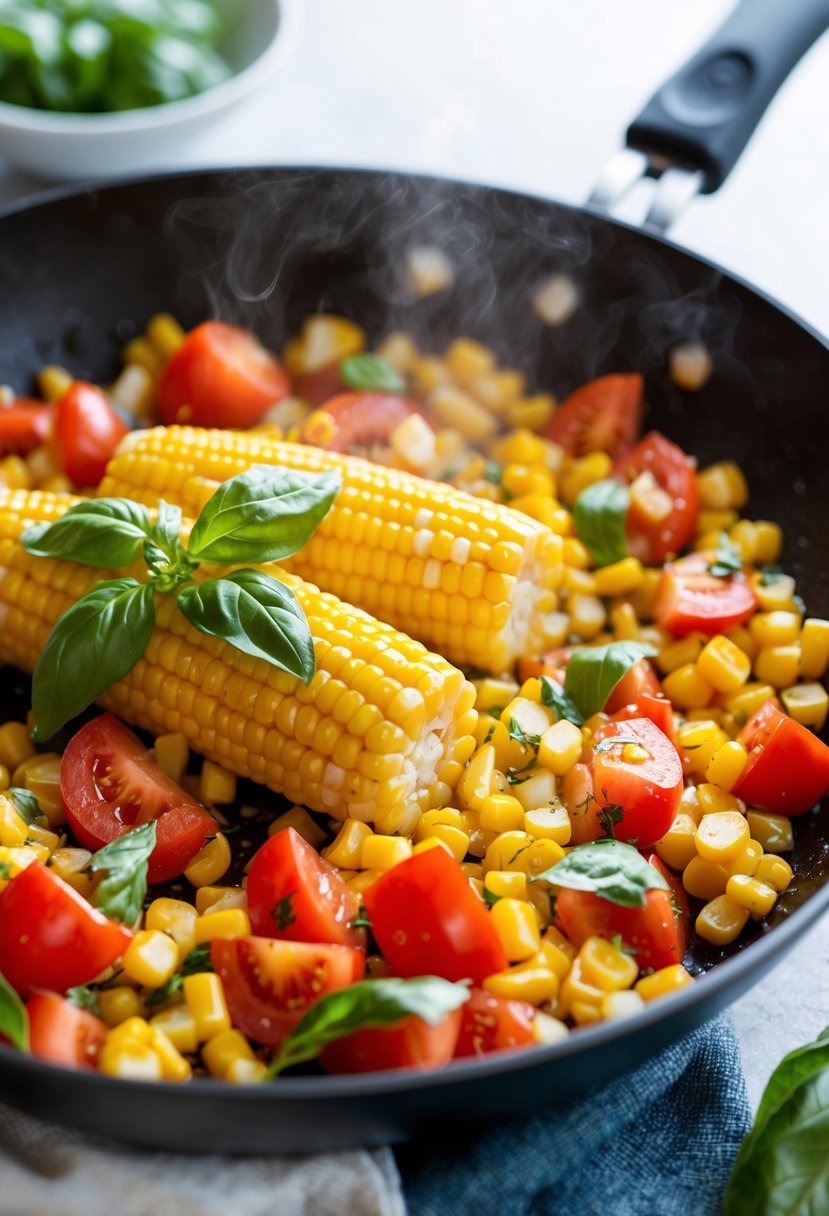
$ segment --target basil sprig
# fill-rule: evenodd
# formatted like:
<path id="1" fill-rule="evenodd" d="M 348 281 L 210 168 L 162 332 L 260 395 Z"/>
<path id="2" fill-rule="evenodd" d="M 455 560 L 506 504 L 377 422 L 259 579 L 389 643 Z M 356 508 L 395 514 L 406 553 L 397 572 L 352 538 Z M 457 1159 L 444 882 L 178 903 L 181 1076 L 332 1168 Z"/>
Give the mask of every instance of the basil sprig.
<path id="1" fill-rule="evenodd" d="M 284 1040 L 268 1068 L 267 1077 L 274 1077 L 288 1067 L 316 1058 L 329 1043 L 365 1028 L 390 1025 L 410 1015 L 418 1016 L 432 1025 L 437 1025 L 451 1012 L 469 1000 L 469 990 L 464 983 L 452 983 L 433 975 L 411 979 L 389 978 L 362 981 L 325 995 L 307 1011 L 291 1035 Z"/>
<path id="2" fill-rule="evenodd" d="M 12 800 L 16 810 L 28 825 L 42 824 L 46 821 L 46 817 L 40 806 L 36 795 L 25 787 L 12 787 L 5 790 L 5 795 Z"/>
<path id="3" fill-rule="evenodd" d="M 628 555 L 626 519 L 630 498 L 629 489 L 625 483 L 615 479 L 608 479 L 593 483 L 580 492 L 573 505 L 573 518 L 578 536 L 590 552 L 596 566 L 601 567 L 620 561 Z"/>
<path id="4" fill-rule="evenodd" d="M 731 542 L 726 533 L 720 533 L 718 546 L 714 553 L 713 559 L 708 566 L 708 571 L 715 576 L 723 578 L 728 578 L 743 571 L 743 562 L 739 549 Z"/>
<path id="5" fill-rule="evenodd" d="M 752 1129 L 744 1140 L 734 1164 L 725 1199 L 725 1216 L 804 1216 L 829 1210 L 829 1158 L 825 1149 L 829 1141 L 829 1031 L 827 1027 L 816 1041 L 787 1054 L 773 1073 L 761 1100 Z"/>
<path id="6" fill-rule="evenodd" d="M 615 641 L 602 646 L 580 647 L 574 651 L 566 668 L 564 691 L 575 702 L 585 719 L 602 710 L 614 689 L 631 668 L 643 658 L 655 655 L 656 651 L 651 645 L 632 641 Z"/>
<path id="7" fill-rule="evenodd" d="M 163 985 L 148 995 L 145 999 L 145 1005 L 149 1008 L 165 1004 L 180 990 L 186 977 L 197 973 L 213 971 L 210 943 L 206 942 L 198 945 L 191 949 L 182 962 L 179 970 Z"/>
<path id="8" fill-rule="evenodd" d="M 96 852 L 86 867 L 91 872 L 106 871 L 104 876 L 92 893 L 91 902 L 105 915 L 128 925 L 134 924 L 142 909 L 148 886 L 147 878 L 149 858 L 156 844 L 156 824 L 154 820 L 128 831 Z"/>
<path id="9" fill-rule="evenodd" d="M 23 533 L 22 546 L 36 556 L 66 558 L 104 569 L 129 565 L 142 558 L 147 568 L 147 582 L 130 576 L 102 581 L 64 613 L 53 628 L 34 671 L 32 697 L 36 739 L 48 739 L 132 669 L 146 651 L 155 623 L 155 596 L 174 593 L 183 616 L 199 631 L 223 639 L 248 655 L 264 659 L 308 683 L 315 671 L 314 645 L 305 616 L 291 588 L 261 571 L 245 569 L 207 579 L 195 576 L 202 562 L 230 566 L 271 562 L 294 553 L 306 543 L 331 506 L 342 481 L 337 470 L 314 474 L 267 466 L 257 466 L 223 483 L 203 508 L 194 525 L 186 548 L 180 539 L 181 511 L 161 500 L 155 522 L 144 507 L 123 498 L 82 501 L 52 525 L 35 524 Z"/>
<path id="10" fill-rule="evenodd" d="M 0 1033 L 4 1034 L 21 1052 L 29 1053 L 29 1021 L 26 1009 L 21 999 L 5 978 L 0 973 Z"/>
<path id="11" fill-rule="evenodd" d="M 583 724 L 585 717 L 580 708 L 562 686 L 548 677 L 542 675 L 540 678 L 541 682 L 541 703 L 552 708 L 556 714 L 557 720 L 565 719 L 578 726 Z"/>
<path id="12" fill-rule="evenodd" d="M 388 361 L 373 353 L 365 352 L 347 357 L 340 365 L 340 377 L 348 388 L 359 391 L 374 391 L 398 394 L 403 393 L 406 386 L 405 379 Z"/>
<path id="13" fill-rule="evenodd" d="M 593 893 L 603 899 L 622 907 L 644 907 L 646 892 L 652 889 L 669 889 L 667 881 L 634 847 L 611 837 L 607 837 L 576 846 L 560 861 L 536 877 L 533 881 L 546 881 L 558 887 Z"/>

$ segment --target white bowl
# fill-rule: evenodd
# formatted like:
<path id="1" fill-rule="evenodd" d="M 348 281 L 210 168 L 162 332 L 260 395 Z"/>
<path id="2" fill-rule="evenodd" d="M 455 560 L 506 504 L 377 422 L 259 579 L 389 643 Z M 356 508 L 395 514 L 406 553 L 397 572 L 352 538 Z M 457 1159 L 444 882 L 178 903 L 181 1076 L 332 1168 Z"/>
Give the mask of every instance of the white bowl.
<path id="1" fill-rule="evenodd" d="M 208 127 L 212 121 L 268 80 L 292 50 L 295 43 L 302 0 L 216 0 L 226 32 L 219 47 L 234 73 L 217 86 L 184 100 L 121 112 L 86 114 L 59 113 L 0 103 L 0 156 L 26 170 L 50 179 L 63 180 L 130 174 L 161 167 L 188 137 Z"/>

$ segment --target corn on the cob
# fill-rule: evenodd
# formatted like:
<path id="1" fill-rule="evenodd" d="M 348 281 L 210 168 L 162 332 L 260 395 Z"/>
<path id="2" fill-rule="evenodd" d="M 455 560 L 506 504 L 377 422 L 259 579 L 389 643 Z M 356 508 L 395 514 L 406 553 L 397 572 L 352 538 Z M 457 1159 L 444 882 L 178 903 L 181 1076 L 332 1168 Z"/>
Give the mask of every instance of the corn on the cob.
<path id="1" fill-rule="evenodd" d="M 259 463 L 312 472 L 339 468 L 344 483 L 332 508 L 304 549 L 283 563 L 285 568 L 436 648 L 453 662 L 503 672 L 522 654 L 541 653 L 550 646 L 549 621 L 558 606 L 556 592 L 563 574 L 561 538 L 533 519 L 505 506 L 483 501 L 447 485 L 312 447 L 269 440 L 265 435 L 171 427 L 132 432 L 110 464 L 99 494 L 127 497 L 154 507 L 160 497 L 180 506 L 186 515 L 195 516 L 221 482 Z"/>
<path id="2" fill-rule="evenodd" d="M 308 687 L 292 675 L 193 629 L 176 609 L 174 596 L 156 599 L 156 628 L 145 655 L 131 672 L 100 700 L 127 721 L 157 734 L 182 731 L 194 750 L 240 776 L 249 777 L 317 811 L 374 823 L 381 833 L 410 833 L 423 809 L 444 805 L 450 793 L 444 778 L 471 754 L 475 722 L 474 689 L 447 661 L 397 631 L 272 565 L 266 570 L 292 587 L 307 617 L 316 652 L 316 672 Z M 32 672 L 57 617 L 110 572 L 27 554 L 19 543 L 22 531 L 33 522 L 57 520 L 76 499 L 46 492 L 0 491 L 0 660 Z"/>

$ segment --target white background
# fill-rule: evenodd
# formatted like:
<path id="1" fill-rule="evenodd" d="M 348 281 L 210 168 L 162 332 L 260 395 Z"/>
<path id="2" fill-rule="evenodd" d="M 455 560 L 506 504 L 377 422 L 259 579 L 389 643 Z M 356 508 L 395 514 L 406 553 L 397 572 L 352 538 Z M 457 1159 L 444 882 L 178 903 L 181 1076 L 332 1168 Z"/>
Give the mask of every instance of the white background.
<path id="1" fill-rule="evenodd" d="M 712 31 L 731 6 L 727 0 L 615 0 L 307 0 L 295 53 L 268 86 L 203 135 L 158 163 L 167 167 L 231 164 L 336 164 L 421 170 L 515 187 L 577 203 L 584 201 L 602 164 L 621 143 L 625 126 L 660 82 Z M 730 179 L 716 195 L 697 200 L 672 230 L 674 239 L 760 285 L 823 332 L 829 334 L 829 206 L 829 36 L 809 53 L 784 86 Z M 829 937 L 825 920 L 783 964 L 734 1007 L 752 1099 L 756 1100 L 776 1059 L 829 1023 Z M 33 179 L 0 167 L 0 200 L 15 198 L 40 186 Z"/>

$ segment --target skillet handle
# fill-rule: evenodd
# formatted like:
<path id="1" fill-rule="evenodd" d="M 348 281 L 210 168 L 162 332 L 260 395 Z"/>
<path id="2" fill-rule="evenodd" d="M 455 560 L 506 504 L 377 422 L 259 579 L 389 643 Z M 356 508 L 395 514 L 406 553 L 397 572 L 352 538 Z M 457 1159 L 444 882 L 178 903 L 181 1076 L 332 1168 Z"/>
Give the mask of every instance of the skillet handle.
<path id="1" fill-rule="evenodd" d="M 697 54 L 657 91 L 627 130 L 627 146 L 646 153 L 650 161 L 665 159 L 702 173 L 701 192 L 713 193 L 727 177 L 777 90 L 801 57 L 829 25 L 829 0 L 742 0 Z"/>

